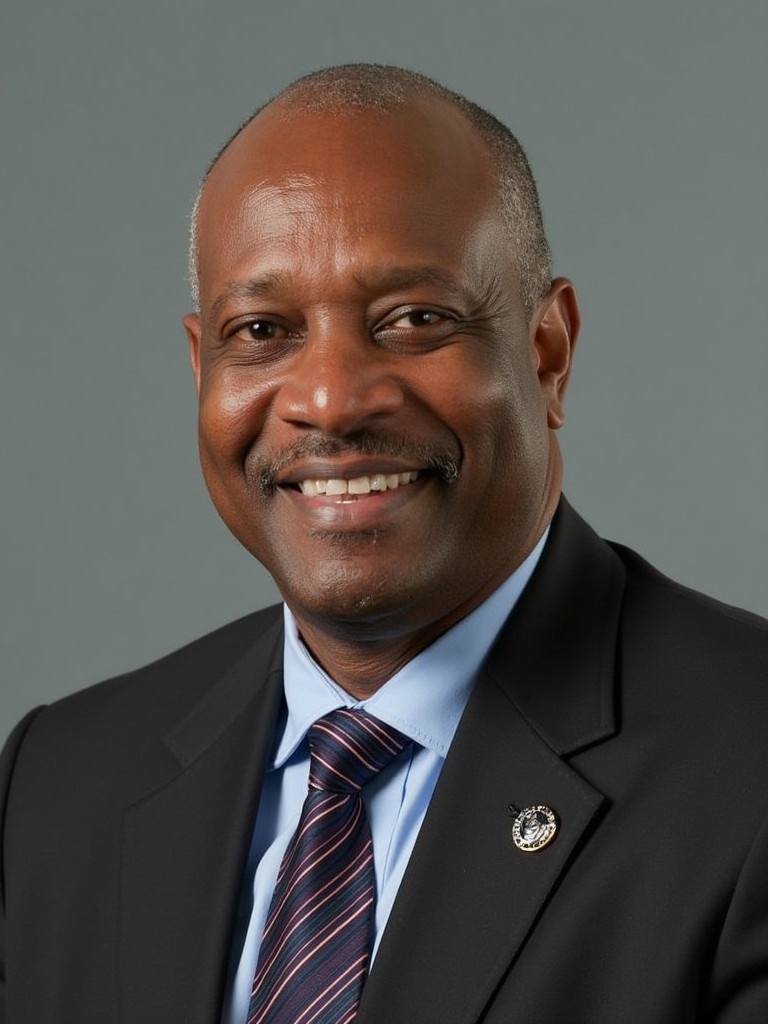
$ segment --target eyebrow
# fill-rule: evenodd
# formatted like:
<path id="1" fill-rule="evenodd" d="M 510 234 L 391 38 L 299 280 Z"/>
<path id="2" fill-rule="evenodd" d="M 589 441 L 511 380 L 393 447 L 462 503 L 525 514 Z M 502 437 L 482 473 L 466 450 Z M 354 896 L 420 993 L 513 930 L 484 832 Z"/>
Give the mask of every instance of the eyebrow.
<path id="1" fill-rule="evenodd" d="M 411 287 L 424 284 L 434 286 L 463 299 L 470 297 L 467 285 L 450 273 L 431 266 L 414 266 L 410 267 L 384 267 L 380 269 L 351 275 L 363 290 L 375 293 Z M 288 289 L 293 277 L 290 272 L 274 271 L 247 280 L 230 282 L 213 303 L 211 309 L 211 317 L 216 318 L 226 303 L 233 299 L 253 299 L 275 294 Z"/>
<path id="2" fill-rule="evenodd" d="M 258 277 L 242 281 L 237 281 L 229 283 L 213 303 L 211 309 L 211 317 L 216 318 L 227 302 L 233 299 L 245 299 L 258 298 L 278 291 L 285 287 L 289 279 L 289 274 L 269 272 Z"/>

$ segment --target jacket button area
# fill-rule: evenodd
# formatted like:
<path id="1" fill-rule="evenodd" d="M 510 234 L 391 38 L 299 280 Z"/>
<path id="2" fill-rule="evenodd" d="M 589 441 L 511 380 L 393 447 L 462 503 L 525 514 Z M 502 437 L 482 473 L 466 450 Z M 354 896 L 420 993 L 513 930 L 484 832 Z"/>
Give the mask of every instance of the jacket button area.
<path id="1" fill-rule="evenodd" d="M 558 827 L 557 819 L 553 810 L 545 805 L 534 805 L 523 809 L 515 817 L 512 828 L 512 838 L 516 847 L 523 852 L 537 852 L 550 844 L 555 837 Z"/>

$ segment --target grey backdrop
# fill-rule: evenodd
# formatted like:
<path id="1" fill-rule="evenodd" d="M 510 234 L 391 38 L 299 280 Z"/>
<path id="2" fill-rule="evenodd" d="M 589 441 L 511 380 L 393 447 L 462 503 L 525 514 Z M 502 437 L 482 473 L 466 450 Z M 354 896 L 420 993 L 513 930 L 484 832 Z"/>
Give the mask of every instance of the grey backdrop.
<path id="1" fill-rule="evenodd" d="M 761 1 L 575 0 L 394 0 L 348 3 L 338 0 L 134 0 L 117 4 L 108 0 L 4 0 L 0 23 L 2 119 L 2 396 L 3 629 L 1 736 L 26 708 L 146 661 L 275 596 L 268 579 L 219 524 L 198 477 L 195 444 L 195 401 L 179 319 L 186 310 L 185 252 L 188 205 L 209 157 L 243 118 L 290 79 L 323 64 L 359 59 L 399 63 L 427 72 L 487 106 L 519 132 L 537 174 L 558 271 L 574 277 L 585 317 L 564 438 L 569 497 L 604 535 L 624 540 L 680 580 L 735 603 L 768 613 L 765 444 L 768 432 L 766 141 L 768 6 Z"/>

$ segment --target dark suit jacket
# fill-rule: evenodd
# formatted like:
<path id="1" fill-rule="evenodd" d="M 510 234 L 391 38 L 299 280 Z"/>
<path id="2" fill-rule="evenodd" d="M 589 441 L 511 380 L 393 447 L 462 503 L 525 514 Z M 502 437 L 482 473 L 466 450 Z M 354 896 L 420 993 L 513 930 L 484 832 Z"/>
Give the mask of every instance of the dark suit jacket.
<path id="1" fill-rule="evenodd" d="M 456 734 L 364 992 L 357 1024 L 683 1024 L 765 1024 L 768 1020 L 768 633 L 763 622 L 671 584 L 628 550 L 608 547 L 563 504 L 537 572 L 488 659 Z M 209 1024 L 220 1021 L 235 909 L 263 771 L 281 698 L 281 618 L 271 608 L 243 619 L 142 670 L 70 697 L 22 722 L 6 748 L 2 789 L 5 804 L 4 901 L 5 1021 L 11 1024 Z M 520 852 L 512 842 L 509 808 L 541 803 L 555 809 L 560 827 L 552 844 L 536 853 Z"/>

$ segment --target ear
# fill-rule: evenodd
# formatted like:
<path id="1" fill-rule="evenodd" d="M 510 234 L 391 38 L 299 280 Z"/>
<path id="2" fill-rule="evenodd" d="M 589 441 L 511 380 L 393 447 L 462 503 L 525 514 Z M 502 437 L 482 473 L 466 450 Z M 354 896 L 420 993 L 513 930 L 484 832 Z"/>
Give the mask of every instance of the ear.
<path id="1" fill-rule="evenodd" d="M 182 322 L 189 341 L 189 347 L 190 359 L 195 380 L 196 389 L 198 394 L 200 393 L 200 379 L 201 375 L 200 358 L 201 334 L 201 323 L 199 315 L 195 313 L 191 313 L 184 317 Z"/>
<path id="2" fill-rule="evenodd" d="M 532 352 L 547 410 L 547 422 L 551 430 L 558 430 L 564 422 L 564 399 L 570 375 L 573 352 L 577 341 L 581 320 L 578 304 L 573 284 L 566 278 L 559 277 L 553 280 L 551 287 L 538 305 L 531 320 L 530 335 Z"/>

